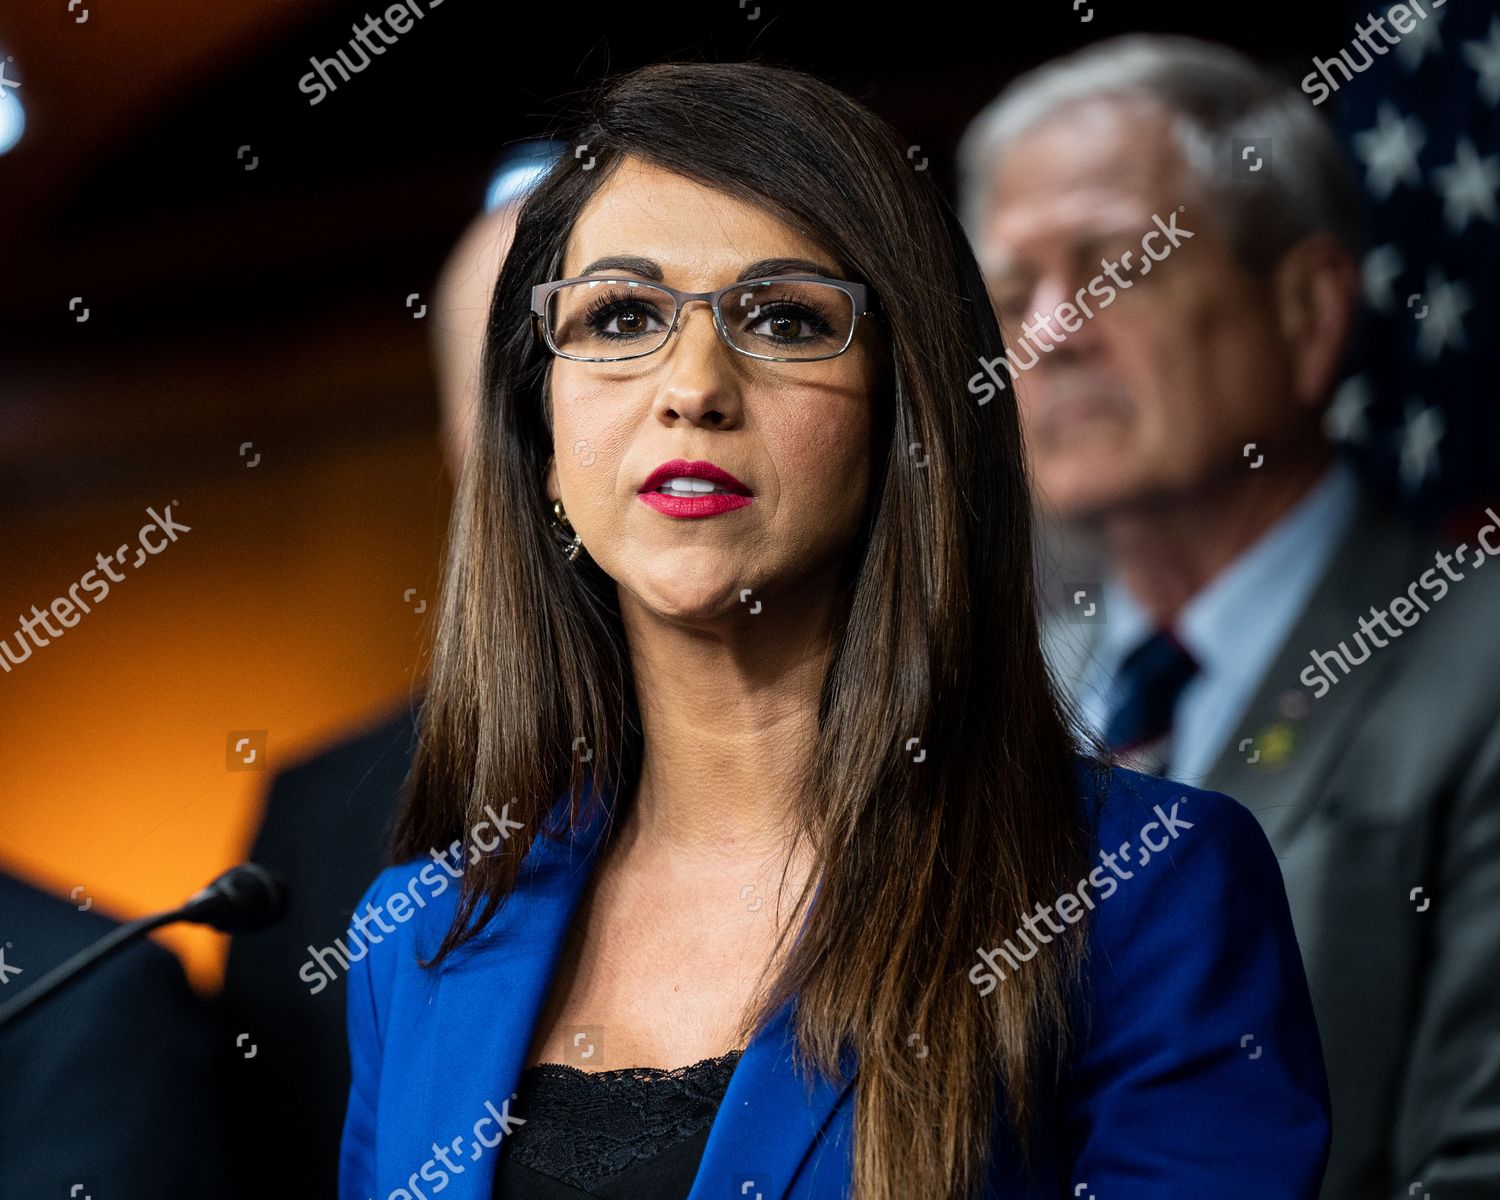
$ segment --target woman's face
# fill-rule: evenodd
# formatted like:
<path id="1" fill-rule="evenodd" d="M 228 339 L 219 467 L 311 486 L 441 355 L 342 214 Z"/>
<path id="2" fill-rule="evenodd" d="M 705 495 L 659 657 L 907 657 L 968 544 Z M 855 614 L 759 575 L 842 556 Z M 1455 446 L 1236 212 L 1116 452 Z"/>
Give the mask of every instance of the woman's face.
<path id="1" fill-rule="evenodd" d="M 797 598 L 803 604 L 828 588 L 861 523 L 869 487 L 872 395 L 881 378 L 885 351 L 874 322 L 862 317 L 847 352 L 822 361 L 774 362 L 751 359 L 720 340 L 707 302 L 691 302 L 679 311 L 677 331 L 653 354 L 613 364 L 553 359 L 551 380 L 554 456 L 545 484 L 549 501 L 559 498 L 585 549 L 620 586 L 622 607 L 629 598 L 667 619 L 709 620 Z M 805 259 L 804 266 L 754 267 L 753 275 L 808 273 L 846 279 L 832 255 L 759 207 L 635 158 L 627 158 L 581 211 L 565 251 L 561 278 L 589 276 L 651 279 L 643 271 L 593 265 L 617 255 L 652 261 L 666 285 L 694 292 L 729 286 L 762 260 Z M 705 517 L 671 515 L 672 502 L 641 488 L 658 467 L 672 459 L 711 462 L 745 485 L 751 501 Z"/>

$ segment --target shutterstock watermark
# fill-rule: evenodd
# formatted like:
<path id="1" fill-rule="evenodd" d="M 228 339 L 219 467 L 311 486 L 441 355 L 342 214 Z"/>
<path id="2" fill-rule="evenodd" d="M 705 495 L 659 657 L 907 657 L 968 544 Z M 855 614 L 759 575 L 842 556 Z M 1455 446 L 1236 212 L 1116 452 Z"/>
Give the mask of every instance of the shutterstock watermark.
<path id="1" fill-rule="evenodd" d="M 115 571 L 113 564 L 139 568 L 147 558 L 160 553 L 177 540 L 177 535 L 192 529 L 173 520 L 172 509 L 178 502 L 174 500 L 162 515 L 150 506 L 146 511 L 151 520 L 139 530 L 133 561 L 128 561 L 131 544 L 122 544 L 110 555 L 100 553 L 95 556 L 96 567 L 87 571 L 67 589 L 66 595 L 54 598 L 44 611 L 31 605 L 31 616 L 19 615 L 19 626 L 14 635 L 15 649 L 10 646 L 11 637 L 0 638 L 0 669 L 7 673 L 31 657 L 34 649 L 44 648 L 80 622 L 81 614 L 89 614 L 93 609 L 79 592 L 87 592 L 96 605 L 108 596 L 111 583 L 123 582 L 126 576 Z M 63 629 L 55 628 L 51 621 L 54 616 Z M 47 637 L 37 632 L 38 624 L 46 631 Z"/>
<path id="2" fill-rule="evenodd" d="M 413 28 L 414 23 L 425 16 L 419 0 L 404 0 L 388 7 L 383 14 L 372 17 L 367 13 L 363 25 L 352 25 L 353 36 L 349 42 L 350 55 L 357 52 L 360 60 L 358 65 L 340 49 L 333 58 L 321 60 L 311 56 L 309 62 L 313 69 L 299 79 L 299 90 L 313 97 L 308 104 L 314 107 L 338 87 L 338 82 L 347 83 L 352 75 L 360 72 L 370 65 L 373 56 L 383 55 L 386 48 L 395 44 L 399 36 Z M 444 0 L 428 0 L 428 10 L 438 7 Z M 329 70 L 338 72 L 339 82 L 333 79 Z M 387 36 L 386 24 L 394 36 Z M 381 44 L 374 42 L 377 35 Z"/>
<path id="3" fill-rule="evenodd" d="M 1019 972 L 1021 965 L 1035 957 L 1041 946 L 1052 942 L 1052 934 L 1064 933 L 1066 927 L 1057 923 L 1052 916 L 1054 909 L 1067 925 L 1077 924 L 1086 910 L 1094 910 L 1096 898 L 1089 891 L 1090 886 L 1098 892 L 1097 901 L 1103 901 L 1115 894 L 1120 882 L 1134 877 L 1135 872 L 1120 868 L 1120 860 L 1144 869 L 1154 857 L 1167 849 L 1183 830 L 1193 828 L 1193 823 L 1178 817 L 1178 808 L 1189 799 L 1181 796 L 1167 813 L 1160 804 L 1152 806 L 1156 819 L 1143 826 L 1138 835 L 1140 843 L 1138 860 L 1132 858 L 1133 844 L 1127 839 L 1115 852 L 1100 850 L 1101 866 L 1093 868 L 1087 877 L 1079 880 L 1073 890 L 1063 893 L 1050 905 L 1037 904 L 1034 911 L 1024 916 L 1021 928 L 1000 947 L 977 950 L 980 960 L 969 972 L 968 979 L 980 988 L 980 996 L 988 996 L 1007 976 L 997 960 L 1003 960 L 1013 974 Z M 1029 948 L 1025 953 L 1015 944 L 1019 938 Z M 1050 933 L 1037 928 L 1044 921 Z"/>
<path id="4" fill-rule="evenodd" d="M 464 1135 L 460 1134 L 446 1144 L 431 1143 L 432 1155 L 419 1170 L 411 1173 L 404 1187 L 397 1187 L 387 1194 L 386 1200 L 428 1200 L 417 1181 L 429 1183 L 434 1194 L 442 1191 L 449 1185 L 452 1176 L 464 1173 L 465 1165 L 453 1159 L 461 1152 Z M 517 1099 L 514 1093 L 497 1110 L 492 1101 L 486 1100 L 484 1106 L 488 1115 L 479 1118 L 473 1125 L 468 1162 L 477 1162 L 487 1149 L 492 1149 L 513 1131 L 511 1127 L 524 1124 L 526 1119 L 510 1115 L 510 1099 Z M 491 1137 L 481 1131 L 491 1125 L 499 1127 L 500 1132 Z"/>
<path id="5" fill-rule="evenodd" d="M 1380 17 L 1367 12 L 1365 25 L 1355 24 L 1356 35 L 1352 43 L 1331 60 L 1313 57 L 1314 70 L 1304 77 L 1301 83 L 1302 90 L 1313 98 L 1314 107 L 1324 102 L 1345 83 L 1371 66 L 1376 56 L 1383 56 L 1405 36 L 1417 29 L 1417 20 L 1427 20 L 1428 13 L 1419 0 L 1391 5 Z M 1356 46 L 1361 47 L 1362 62 L 1355 62 L 1353 51 Z M 1442 7 L 1447 0 L 1432 0 L 1431 8 L 1435 10 Z M 1332 71 L 1335 67 L 1343 78 L 1335 82 Z M 1397 33 L 1395 37 L 1386 30 L 1387 20 Z M 1381 41 L 1377 43 L 1374 36 L 1377 31 Z"/>
<path id="6" fill-rule="evenodd" d="M 1118 260 L 1100 258 L 1102 270 L 1087 284 L 1077 290 L 1072 301 L 1063 301 L 1050 313 L 1035 312 L 1033 322 L 1022 322 L 1021 335 L 1002 357 L 979 358 L 981 369 L 968 379 L 967 388 L 981 406 L 988 403 L 998 391 L 1005 389 L 1016 373 L 1036 365 L 1042 354 L 1050 353 L 1096 314 L 1084 296 L 1094 296 L 1100 310 L 1114 302 L 1120 291 L 1134 286 L 1136 279 L 1123 277 L 1119 270 L 1134 271 L 1130 264 L 1135 251 L 1124 250 Z M 1153 264 L 1163 260 L 1184 241 L 1194 237 L 1194 232 L 1178 224 L 1179 207 L 1164 220 L 1158 213 L 1152 217 L 1155 226 L 1141 238 L 1141 256 L 1138 262 L 1139 277 L 1148 274 Z M 1023 362 L 1017 357 L 1016 346 L 1028 347 L 1031 352 L 1030 362 Z M 1047 341 L 1038 340 L 1037 333 L 1046 330 Z M 1008 374 L 1002 375 L 998 369 L 1004 363 Z M 1053 330 L 1052 323 L 1055 318 L 1061 330 Z"/>
<path id="7" fill-rule="evenodd" d="M 1357 666 L 1368 660 L 1376 649 L 1384 648 L 1418 622 L 1431 606 L 1418 593 L 1418 588 L 1429 594 L 1433 604 L 1441 601 L 1448 593 L 1450 584 L 1462 581 L 1467 575 L 1452 568 L 1453 562 L 1463 563 L 1470 548 L 1468 543 L 1460 543 L 1451 555 L 1440 551 L 1433 556 L 1435 564 L 1409 585 L 1404 594 L 1389 600 L 1387 610 L 1371 606 L 1371 619 L 1361 615 L 1357 622 L 1360 632 L 1353 633 L 1352 640 L 1361 652 L 1357 658 L 1346 641 L 1340 640 L 1337 650 L 1310 651 L 1311 665 L 1303 669 L 1299 677 L 1304 686 L 1314 689 L 1314 699 L 1320 699 Z M 1500 533 L 1500 517 L 1493 508 L 1486 508 L 1491 523 L 1481 527 L 1476 538 L 1480 545 L 1469 568 L 1476 571 L 1491 557 L 1500 557 L 1500 538 L 1492 545 L 1488 535 Z M 1400 628 L 1389 625 L 1387 618 L 1394 616 Z M 1332 664 L 1341 669 L 1342 676 L 1333 674 Z M 1389 640 L 1374 629 L 1377 624 Z"/>
<path id="8" fill-rule="evenodd" d="M 446 852 L 435 849 L 428 851 L 432 860 L 410 882 L 406 888 L 391 895 L 379 906 L 367 902 L 363 913 L 355 914 L 347 931 L 349 944 L 339 937 L 331 946 L 318 947 L 308 946 L 309 957 L 299 971 L 299 977 L 308 983 L 312 996 L 321 992 L 354 962 L 363 960 L 372 944 L 380 944 L 384 937 L 368 928 L 372 920 L 383 934 L 395 933 L 397 929 L 383 920 L 387 914 L 398 923 L 405 923 L 420 909 L 443 894 L 453 880 L 462 879 L 461 841 L 455 839 Z M 510 834 L 524 827 L 522 823 L 508 818 L 508 802 L 497 815 L 488 803 L 483 809 L 489 819 L 478 824 L 470 831 L 469 865 L 476 863 L 482 855 L 493 853 Z M 419 883 L 428 890 L 423 895 Z"/>

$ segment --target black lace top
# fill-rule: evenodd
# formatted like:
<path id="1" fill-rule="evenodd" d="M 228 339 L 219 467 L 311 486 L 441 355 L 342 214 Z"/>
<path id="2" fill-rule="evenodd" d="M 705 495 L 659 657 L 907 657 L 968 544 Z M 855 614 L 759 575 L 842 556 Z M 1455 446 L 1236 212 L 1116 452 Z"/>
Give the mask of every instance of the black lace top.
<path id="1" fill-rule="evenodd" d="M 684 1200 L 692 1186 L 711 1125 L 741 1052 L 737 1050 L 674 1069 L 635 1067 L 589 1073 L 560 1063 L 538 1063 L 524 1069 L 511 1111 L 525 1122 L 515 1125 L 502 1145 L 492 1195 L 495 1200 Z"/>

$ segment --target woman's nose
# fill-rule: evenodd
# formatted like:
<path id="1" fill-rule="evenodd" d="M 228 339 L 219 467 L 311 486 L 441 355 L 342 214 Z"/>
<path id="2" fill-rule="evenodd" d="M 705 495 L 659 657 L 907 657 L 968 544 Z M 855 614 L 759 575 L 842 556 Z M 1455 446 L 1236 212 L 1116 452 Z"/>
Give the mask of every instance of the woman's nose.
<path id="1" fill-rule="evenodd" d="M 706 301 L 691 312 L 685 304 L 676 315 L 668 345 L 658 352 L 667 356 L 666 371 L 658 401 L 660 414 L 666 416 L 668 410 L 691 420 L 713 419 L 720 424 L 737 416 L 739 408 L 738 392 L 734 377 L 736 352 L 722 340 L 714 321 L 711 308 Z"/>

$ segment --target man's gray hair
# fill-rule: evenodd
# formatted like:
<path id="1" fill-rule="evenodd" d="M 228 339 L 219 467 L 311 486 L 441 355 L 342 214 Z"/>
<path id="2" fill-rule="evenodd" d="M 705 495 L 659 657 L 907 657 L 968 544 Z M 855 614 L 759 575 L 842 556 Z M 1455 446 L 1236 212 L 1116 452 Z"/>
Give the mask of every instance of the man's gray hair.
<path id="1" fill-rule="evenodd" d="M 1180 36 L 1132 34 L 1097 43 L 1019 76 L 971 122 L 957 147 L 959 217 L 978 246 L 996 167 L 1014 141 L 1076 102 L 1102 98 L 1144 98 L 1165 108 L 1184 161 L 1209 202 L 1219 207 L 1234 248 L 1247 268 L 1268 271 L 1288 248 L 1305 235 L 1321 232 L 1336 236 L 1357 256 L 1361 249 L 1361 200 L 1346 157 L 1329 127 L 1302 93 L 1240 53 L 1220 45 Z M 1257 157 L 1263 161 L 1259 171 L 1249 171 Z M 1245 145 L 1255 148 L 1242 159 Z"/>

